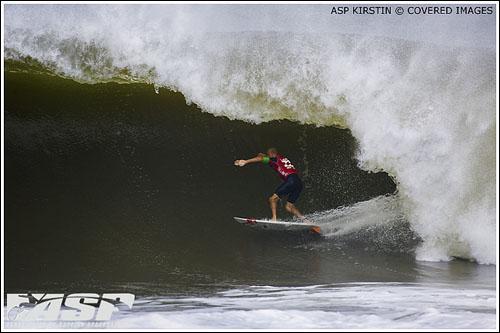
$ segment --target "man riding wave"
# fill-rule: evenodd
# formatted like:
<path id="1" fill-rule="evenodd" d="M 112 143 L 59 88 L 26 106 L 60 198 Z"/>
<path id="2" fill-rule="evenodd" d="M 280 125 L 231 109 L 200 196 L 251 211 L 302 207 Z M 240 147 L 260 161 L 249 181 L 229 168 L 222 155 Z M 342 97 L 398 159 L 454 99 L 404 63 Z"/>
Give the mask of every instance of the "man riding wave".
<path id="1" fill-rule="evenodd" d="M 277 203 L 280 198 L 287 200 L 285 207 L 288 212 L 301 219 L 305 219 L 300 211 L 296 208 L 295 204 L 303 188 L 303 185 L 297 170 L 288 158 L 278 153 L 277 148 L 269 148 L 266 154 L 260 153 L 255 157 L 247 160 L 235 160 L 234 165 L 242 167 L 247 164 L 260 162 L 269 165 L 272 169 L 278 173 L 283 182 L 274 192 L 269 201 L 272 213 L 272 220 L 277 221 Z"/>

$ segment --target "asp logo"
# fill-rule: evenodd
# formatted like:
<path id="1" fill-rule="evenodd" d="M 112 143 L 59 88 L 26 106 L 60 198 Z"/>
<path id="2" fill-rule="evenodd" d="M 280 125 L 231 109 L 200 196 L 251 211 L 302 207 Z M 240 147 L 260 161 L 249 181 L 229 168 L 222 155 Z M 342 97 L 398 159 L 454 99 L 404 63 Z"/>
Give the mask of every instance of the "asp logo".
<path id="1" fill-rule="evenodd" d="M 105 293 L 101 294 L 91 293 L 59 294 L 42 294 L 28 293 L 26 294 L 7 294 L 6 314 L 8 319 L 12 321 L 103 321 L 110 320 L 113 313 L 122 310 L 129 310 L 132 308 L 135 298 L 134 294 L 124 293 Z"/>

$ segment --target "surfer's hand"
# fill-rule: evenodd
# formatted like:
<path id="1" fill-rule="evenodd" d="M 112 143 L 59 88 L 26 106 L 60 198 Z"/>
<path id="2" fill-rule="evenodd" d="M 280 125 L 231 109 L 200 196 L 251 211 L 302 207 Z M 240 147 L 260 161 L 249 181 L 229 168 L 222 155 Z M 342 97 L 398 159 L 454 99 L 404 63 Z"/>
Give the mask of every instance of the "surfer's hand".
<path id="1" fill-rule="evenodd" d="M 234 163 L 235 166 L 238 166 L 243 167 L 246 163 L 246 161 L 244 160 L 236 160 Z"/>

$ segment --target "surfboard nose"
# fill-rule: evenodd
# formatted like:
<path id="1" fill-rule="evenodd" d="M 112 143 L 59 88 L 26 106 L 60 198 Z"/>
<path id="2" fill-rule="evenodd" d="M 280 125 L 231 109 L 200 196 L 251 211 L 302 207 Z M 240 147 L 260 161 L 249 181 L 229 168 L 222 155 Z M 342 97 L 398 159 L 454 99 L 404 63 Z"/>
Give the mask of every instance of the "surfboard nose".
<path id="1" fill-rule="evenodd" d="M 252 218 L 247 218 L 245 224 L 255 225 L 256 223 L 256 219 Z"/>

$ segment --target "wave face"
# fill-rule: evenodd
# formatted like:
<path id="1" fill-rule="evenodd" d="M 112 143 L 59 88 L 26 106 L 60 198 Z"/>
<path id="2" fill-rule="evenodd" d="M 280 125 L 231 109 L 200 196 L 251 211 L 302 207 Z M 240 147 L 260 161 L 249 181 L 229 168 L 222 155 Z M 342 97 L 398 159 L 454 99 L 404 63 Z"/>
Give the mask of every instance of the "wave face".
<path id="1" fill-rule="evenodd" d="M 256 18 L 272 28 L 265 30 L 246 32 L 220 28 L 239 24 L 236 11 L 226 10 L 219 16 L 210 16 L 211 10 L 202 18 L 191 13 L 192 7 L 54 6 L 6 6 L 5 54 L 7 58 L 25 62 L 30 70 L 46 70 L 82 82 L 93 83 L 106 81 L 147 82 L 182 92 L 188 101 L 215 115 L 257 123 L 280 119 L 286 119 L 319 126 L 332 125 L 349 128 L 359 143 L 357 158 L 361 167 L 371 171 L 387 171 L 397 182 L 401 205 L 414 230 L 424 241 L 417 252 L 417 260 L 446 260 L 453 256 L 472 258 L 481 263 L 496 263 L 495 150 L 495 55 L 493 50 L 444 46 L 423 42 L 365 35 L 325 34 L 276 27 L 285 19 L 278 14 L 275 27 L 267 15 Z"/>

